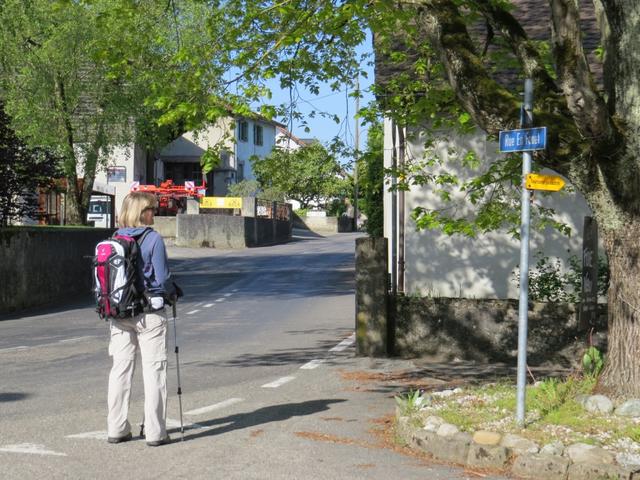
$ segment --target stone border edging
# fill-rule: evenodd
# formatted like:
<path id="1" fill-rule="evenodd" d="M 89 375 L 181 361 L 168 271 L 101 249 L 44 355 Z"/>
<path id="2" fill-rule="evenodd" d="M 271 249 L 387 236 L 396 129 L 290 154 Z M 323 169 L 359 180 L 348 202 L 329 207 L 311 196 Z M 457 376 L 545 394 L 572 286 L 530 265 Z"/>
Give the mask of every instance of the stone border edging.
<path id="1" fill-rule="evenodd" d="M 578 461 L 574 461 L 568 456 L 554 452 L 538 452 L 537 448 L 527 450 L 526 446 L 503 446 L 505 436 L 496 432 L 478 431 L 473 434 L 461 432 L 453 425 L 442 423 L 435 432 L 412 424 L 412 418 L 396 413 L 396 432 L 401 439 L 414 450 L 418 450 L 429 455 L 434 459 L 467 467 L 489 469 L 527 479 L 564 480 L 606 480 L 610 479 L 629 480 L 640 480 L 640 470 L 628 468 L 612 463 L 607 463 L 607 457 L 600 461 L 593 457 L 586 456 Z"/>

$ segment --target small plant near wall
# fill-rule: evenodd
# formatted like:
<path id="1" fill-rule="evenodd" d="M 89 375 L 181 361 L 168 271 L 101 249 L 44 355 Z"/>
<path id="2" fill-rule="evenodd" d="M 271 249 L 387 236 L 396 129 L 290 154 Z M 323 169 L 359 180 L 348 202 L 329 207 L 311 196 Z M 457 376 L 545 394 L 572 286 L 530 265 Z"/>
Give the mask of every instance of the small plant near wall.
<path id="1" fill-rule="evenodd" d="M 591 345 L 585 352 L 583 356 L 582 362 L 584 374 L 588 376 L 594 377 L 598 377 L 604 366 L 604 356 L 599 349 Z"/>
<path id="2" fill-rule="evenodd" d="M 568 270 L 563 271 L 562 262 L 558 257 L 552 258 L 540 251 L 535 254 L 536 265 L 529 270 L 529 299 L 533 301 L 579 303 L 582 285 L 582 265 L 580 259 L 575 255 L 571 255 L 568 259 Z M 599 257 L 598 274 L 598 295 L 605 298 L 608 289 L 609 277 L 609 271 L 606 259 Z M 519 268 L 512 275 L 513 280 L 519 287 Z"/>
<path id="3" fill-rule="evenodd" d="M 428 397 L 424 396 L 422 391 L 419 388 L 394 397 L 398 406 L 402 416 L 410 416 L 418 412 L 429 403 Z"/>

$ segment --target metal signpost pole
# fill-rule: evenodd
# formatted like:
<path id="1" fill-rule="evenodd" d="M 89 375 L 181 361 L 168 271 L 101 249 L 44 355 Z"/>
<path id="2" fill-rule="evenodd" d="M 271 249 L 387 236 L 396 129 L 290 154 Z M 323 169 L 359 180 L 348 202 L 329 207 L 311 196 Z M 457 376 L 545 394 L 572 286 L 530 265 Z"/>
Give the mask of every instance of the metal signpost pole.
<path id="1" fill-rule="evenodd" d="M 524 151 L 522 169 L 521 224 L 520 278 L 518 337 L 517 380 L 517 403 L 516 420 L 520 428 L 524 427 L 525 413 L 526 365 L 528 318 L 528 283 L 529 261 L 529 236 L 530 214 L 530 193 L 525 185 L 526 177 L 531 171 L 532 155 L 531 151 Z M 533 115 L 533 79 L 525 79 L 524 103 L 521 120 L 521 128 L 527 128 L 532 125 Z"/>
<path id="2" fill-rule="evenodd" d="M 355 114 L 354 118 L 355 122 L 355 157 L 353 179 L 354 177 L 354 231 L 358 232 L 358 220 L 359 216 L 358 199 L 359 195 L 358 174 L 358 166 L 360 142 L 359 129 L 359 102 L 360 98 L 359 81 L 359 73 L 356 79 L 356 97 Z"/>

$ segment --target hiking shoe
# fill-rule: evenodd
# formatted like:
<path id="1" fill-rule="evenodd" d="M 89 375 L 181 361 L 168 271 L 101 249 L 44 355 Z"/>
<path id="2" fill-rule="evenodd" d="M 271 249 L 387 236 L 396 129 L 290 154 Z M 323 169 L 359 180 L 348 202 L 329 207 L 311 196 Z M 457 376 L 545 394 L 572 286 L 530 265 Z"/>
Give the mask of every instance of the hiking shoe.
<path id="1" fill-rule="evenodd" d="M 130 441 L 132 438 L 132 434 L 130 431 L 129 433 L 121 437 L 108 437 L 107 441 L 109 442 L 107 443 L 115 444 Z"/>
<path id="2" fill-rule="evenodd" d="M 168 444 L 172 441 L 171 440 L 169 436 L 159 440 L 153 441 L 148 441 L 146 442 L 148 446 L 155 447 L 163 445 Z"/>

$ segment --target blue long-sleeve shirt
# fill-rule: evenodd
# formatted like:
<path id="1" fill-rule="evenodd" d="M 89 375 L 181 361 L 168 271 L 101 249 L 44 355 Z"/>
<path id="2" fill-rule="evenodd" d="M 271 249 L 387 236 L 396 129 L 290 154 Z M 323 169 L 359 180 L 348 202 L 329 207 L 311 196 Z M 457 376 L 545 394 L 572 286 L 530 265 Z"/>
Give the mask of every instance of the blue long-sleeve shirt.
<path id="1" fill-rule="evenodd" d="M 142 260 L 142 271 L 145 281 L 145 288 L 147 292 L 153 295 L 161 296 L 165 293 L 172 293 L 167 291 L 167 286 L 172 285 L 169 281 L 171 275 L 170 273 L 166 251 L 163 239 L 155 230 L 151 229 L 140 245 Z M 117 234 L 135 237 L 139 238 L 147 227 L 127 227 L 118 229 Z"/>

